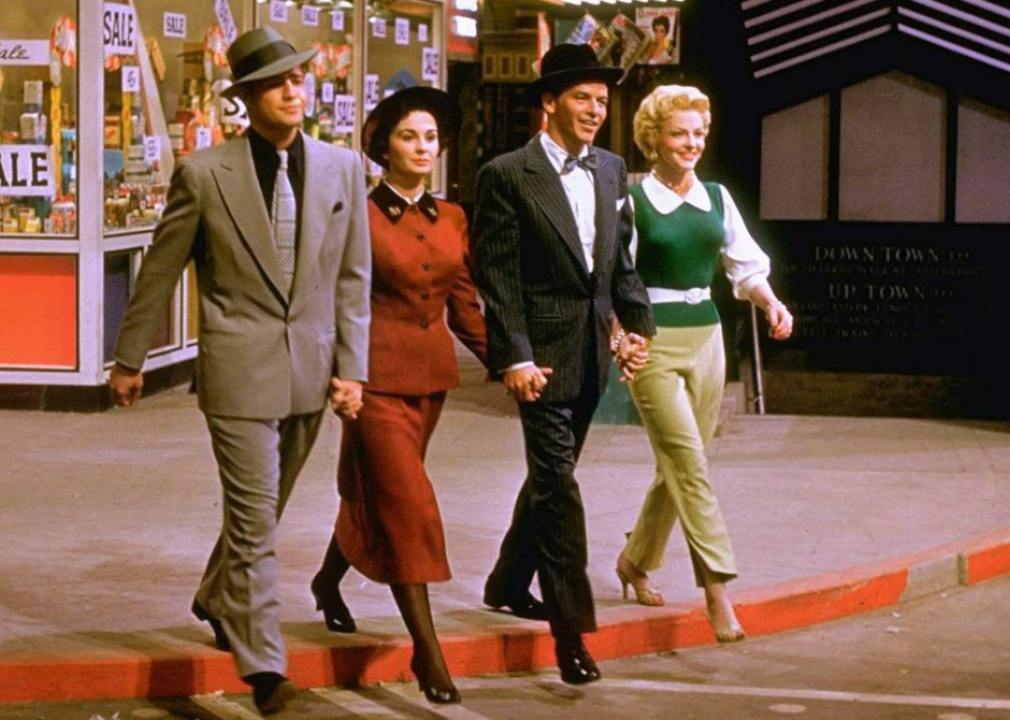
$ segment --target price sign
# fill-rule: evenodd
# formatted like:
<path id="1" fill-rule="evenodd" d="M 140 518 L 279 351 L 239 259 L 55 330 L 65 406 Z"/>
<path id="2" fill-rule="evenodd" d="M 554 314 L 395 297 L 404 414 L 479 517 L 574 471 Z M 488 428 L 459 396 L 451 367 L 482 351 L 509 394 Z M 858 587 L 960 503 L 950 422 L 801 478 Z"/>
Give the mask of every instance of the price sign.
<path id="1" fill-rule="evenodd" d="M 105 54 L 120 54 L 131 55 L 135 52 L 138 32 L 136 17 L 132 6 L 109 3 L 105 3 L 103 10 L 103 41 Z"/>
<path id="2" fill-rule="evenodd" d="M 317 27 L 319 23 L 319 8 L 311 5 L 302 5 L 302 22 L 303 26 L 312 27 Z"/>
<path id="3" fill-rule="evenodd" d="M 332 103 L 334 99 L 334 84 L 330 82 L 323 82 L 321 89 L 321 95 L 323 103 Z"/>
<path id="4" fill-rule="evenodd" d="M 196 136 L 196 149 L 199 150 L 205 149 L 211 147 L 212 141 L 212 134 L 210 128 L 201 127 L 197 129 Z"/>
<path id="5" fill-rule="evenodd" d="M 271 21 L 279 23 L 287 23 L 288 19 L 288 9 L 285 0 L 271 0 L 269 16 Z"/>
<path id="6" fill-rule="evenodd" d="M 50 55 L 49 42 L 44 40 L 20 40 L 0 39 L 0 66 L 11 65 L 31 65 L 44 66 L 50 64 Z"/>
<path id="7" fill-rule="evenodd" d="M 310 117 L 316 115 L 316 76 L 310 72 L 304 77 L 305 109 L 305 114 Z"/>
<path id="8" fill-rule="evenodd" d="M 122 92 L 139 92 L 141 85 L 141 77 L 140 68 L 136 66 L 122 66 Z"/>
<path id="9" fill-rule="evenodd" d="M 427 81 L 435 82 L 439 79 L 440 59 L 440 54 L 438 50 L 434 48 L 423 48 L 422 55 L 422 78 Z"/>
<path id="10" fill-rule="evenodd" d="M 238 30 L 233 17 L 227 0 L 215 0 L 215 12 L 226 41 L 229 45 L 234 42 L 238 34 Z"/>
<path id="11" fill-rule="evenodd" d="M 0 195 L 23 197 L 53 197 L 55 193 L 55 185 L 51 168 L 52 164 L 50 150 L 46 145 L 6 145 L 0 145 Z"/>
<path id="12" fill-rule="evenodd" d="M 370 112 L 379 103 L 379 76 L 376 74 L 366 74 L 365 78 L 364 95 L 364 103 L 366 112 Z"/>
<path id="13" fill-rule="evenodd" d="M 335 9 L 332 11 L 331 22 L 331 29 L 335 31 L 343 31 L 345 26 L 344 23 L 344 13 L 339 10 Z"/>
<path id="14" fill-rule="evenodd" d="M 242 127 L 247 127 L 249 122 L 247 109 L 242 100 L 238 98 L 221 97 L 222 106 L 221 123 Z"/>
<path id="15" fill-rule="evenodd" d="M 334 101 L 334 105 L 333 128 L 334 132 L 347 133 L 352 133 L 355 131 L 356 111 L 356 101 L 353 95 L 340 94 L 335 96 Z"/>
<path id="16" fill-rule="evenodd" d="M 372 31 L 373 37 L 385 39 L 387 35 L 386 30 L 386 19 L 375 17 L 372 26 Z"/>
<path id="17" fill-rule="evenodd" d="M 423 23 L 418 25 L 418 38 L 419 42 L 424 43 L 428 42 L 429 38 L 429 26 Z"/>
<path id="18" fill-rule="evenodd" d="M 163 15 L 163 35 L 167 38 L 172 38 L 185 39 L 187 35 L 187 16 L 181 13 L 165 12 Z"/>
<path id="19" fill-rule="evenodd" d="M 408 18 L 396 18 L 395 20 L 394 35 L 395 43 L 399 45 L 408 45 L 410 40 L 410 26 Z"/>
<path id="20" fill-rule="evenodd" d="M 150 136 L 144 135 L 144 158 L 146 163 L 154 163 L 160 161 L 161 155 L 161 136 L 156 135 Z"/>

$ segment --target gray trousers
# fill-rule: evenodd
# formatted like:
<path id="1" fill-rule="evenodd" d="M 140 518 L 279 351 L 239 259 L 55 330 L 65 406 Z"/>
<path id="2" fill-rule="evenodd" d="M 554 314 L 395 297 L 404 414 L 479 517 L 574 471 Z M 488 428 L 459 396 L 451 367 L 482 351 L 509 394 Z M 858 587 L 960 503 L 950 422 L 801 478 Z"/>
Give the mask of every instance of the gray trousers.
<path id="1" fill-rule="evenodd" d="M 243 677 L 259 672 L 286 673 L 286 651 L 280 629 L 276 555 L 276 529 L 296 479 L 311 450 L 319 431 L 322 415 L 322 411 L 313 414 L 292 416 L 277 421 L 206 416 L 223 490 L 223 523 L 221 533 L 209 559 L 196 599 L 213 616 L 219 619 L 230 642 L 239 675 Z"/>

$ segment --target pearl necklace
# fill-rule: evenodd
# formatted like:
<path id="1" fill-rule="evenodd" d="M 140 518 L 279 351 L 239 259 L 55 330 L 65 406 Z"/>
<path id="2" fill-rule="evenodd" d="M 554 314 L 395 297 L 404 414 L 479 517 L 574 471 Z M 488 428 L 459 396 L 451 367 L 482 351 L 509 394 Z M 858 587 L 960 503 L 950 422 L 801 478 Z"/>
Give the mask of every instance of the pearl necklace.
<path id="1" fill-rule="evenodd" d="M 675 184 L 668 181 L 664 178 L 654 169 L 650 172 L 660 183 L 677 194 L 681 197 L 685 197 L 692 187 L 695 179 L 694 173 L 688 173 L 685 179 L 680 184 Z"/>

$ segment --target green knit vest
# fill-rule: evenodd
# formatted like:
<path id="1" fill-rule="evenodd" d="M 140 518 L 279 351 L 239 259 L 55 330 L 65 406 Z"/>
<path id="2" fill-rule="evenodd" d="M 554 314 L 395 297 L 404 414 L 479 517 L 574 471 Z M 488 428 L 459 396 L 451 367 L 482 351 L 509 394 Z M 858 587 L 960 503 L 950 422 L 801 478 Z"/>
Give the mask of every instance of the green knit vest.
<path id="1" fill-rule="evenodd" d="M 704 186 L 712 203 L 713 212 L 706 212 L 684 202 L 672 213 L 663 215 L 655 209 L 640 185 L 632 187 L 629 191 L 634 198 L 638 245 L 636 259 L 636 269 L 646 287 L 684 290 L 710 287 L 719 263 L 720 253 L 726 241 L 722 195 L 718 184 L 705 182 Z M 720 323 L 719 311 L 710 299 L 694 305 L 684 302 L 655 303 L 653 309 L 657 325 L 667 327 L 696 327 Z"/>

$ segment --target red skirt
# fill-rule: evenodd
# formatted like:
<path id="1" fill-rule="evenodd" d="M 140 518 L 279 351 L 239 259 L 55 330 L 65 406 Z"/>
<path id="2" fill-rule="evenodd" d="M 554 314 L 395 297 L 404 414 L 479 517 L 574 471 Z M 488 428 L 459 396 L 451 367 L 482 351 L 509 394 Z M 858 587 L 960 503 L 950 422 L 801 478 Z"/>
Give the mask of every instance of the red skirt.
<path id="1" fill-rule="evenodd" d="M 364 406 L 356 421 L 344 422 L 337 476 L 338 490 L 341 500 L 335 531 L 341 551 L 355 569 L 373 581 L 384 583 L 413 584 L 447 581 L 451 578 L 446 553 L 443 527 L 434 489 L 423 465 L 429 440 L 437 424 L 446 396 L 445 392 L 419 397 L 389 395 L 365 390 Z"/>

